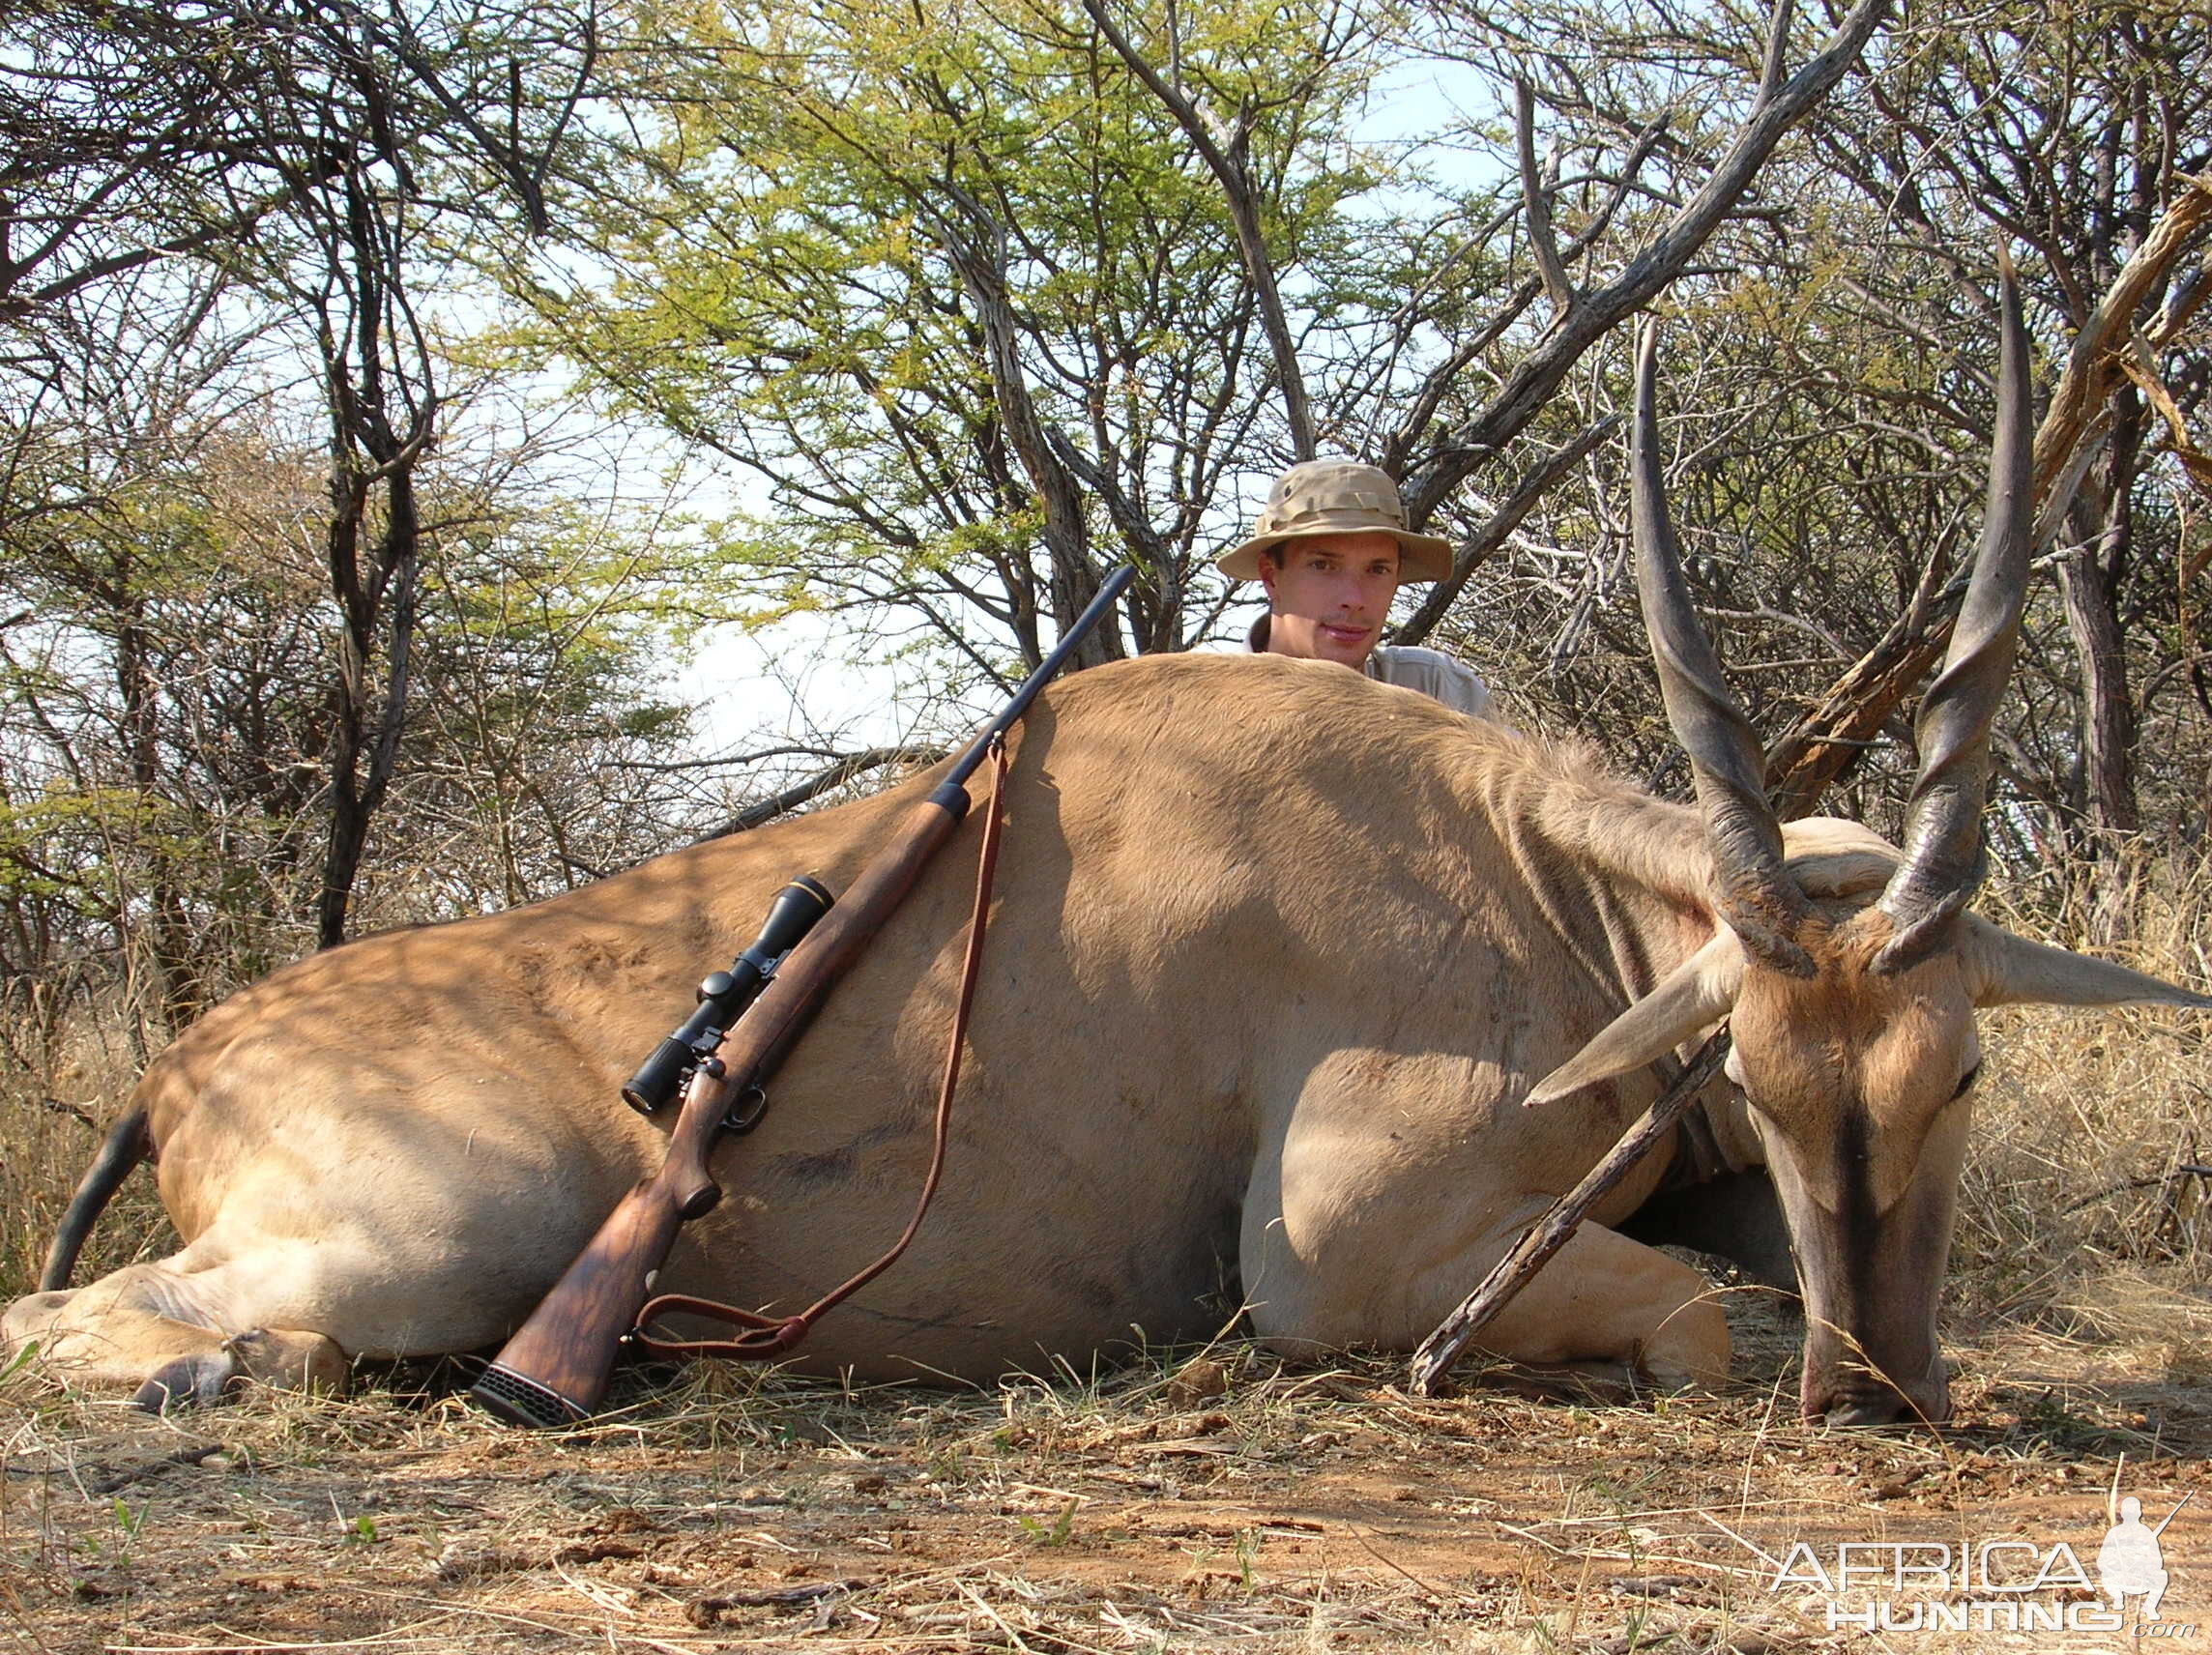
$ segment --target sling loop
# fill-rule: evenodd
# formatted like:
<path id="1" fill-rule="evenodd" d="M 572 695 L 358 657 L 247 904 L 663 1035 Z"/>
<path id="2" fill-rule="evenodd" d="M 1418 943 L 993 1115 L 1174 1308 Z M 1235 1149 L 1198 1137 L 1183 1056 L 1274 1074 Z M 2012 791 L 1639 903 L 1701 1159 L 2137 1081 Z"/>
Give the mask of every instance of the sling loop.
<path id="1" fill-rule="evenodd" d="M 713 1357 L 739 1360 L 770 1360 L 797 1347 L 821 1317 L 879 1276 L 900 1258 L 917 1233 L 938 1187 L 944 1164 L 965 1037 L 979 972 L 1003 821 L 1002 806 L 1009 762 L 1003 734 L 992 740 L 993 781 L 978 858 L 975 895 L 947 1055 L 936 1108 L 932 1154 L 917 1205 L 903 1233 L 885 1253 L 796 1316 L 779 1320 L 718 1302 L 684 1294 L 661 1294 L 644 1304 L 628 1340 L 641 1350 L 659 1358 Z M 659 1315 L 684 1314 L 721 1321 L 746 1330 L 728 1340 L 660 1340 L 645 1331 Z"/>

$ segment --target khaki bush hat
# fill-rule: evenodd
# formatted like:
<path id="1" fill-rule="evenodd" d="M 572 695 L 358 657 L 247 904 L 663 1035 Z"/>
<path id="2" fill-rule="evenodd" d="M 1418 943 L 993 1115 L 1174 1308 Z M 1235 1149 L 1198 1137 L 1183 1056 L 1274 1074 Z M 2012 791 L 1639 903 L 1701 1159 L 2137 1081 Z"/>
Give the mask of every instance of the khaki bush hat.
<path id="1" fill-rule="evenodd" d="M 1401 582 L 1441 580 L 1451 570 L 1450 541 L 1407 530 L 1403 506 L 1395 481 L 1382 469 L 1345 458 L 1322 458 L 1295 464 L 1275 481 L 1251 537 L 1215 560 L 1217 568 L 1235 580 L 1258 579 L 1260 555 L 1267 549 L 1290 539 L 1324 534 L 1381 531 L 1391 535 L 1401 548 Z"/>

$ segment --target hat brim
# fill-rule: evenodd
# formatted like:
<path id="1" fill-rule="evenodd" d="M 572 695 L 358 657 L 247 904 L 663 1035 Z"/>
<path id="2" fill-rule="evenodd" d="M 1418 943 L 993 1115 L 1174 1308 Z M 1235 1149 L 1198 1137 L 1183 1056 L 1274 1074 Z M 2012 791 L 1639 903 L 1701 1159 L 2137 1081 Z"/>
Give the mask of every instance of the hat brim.
<path id="1" fill-rule="evenodd" d="M 1246 540 L 1215 560 L 1215 566 L 1234 581 L 1259 579 L 1261 555 L 1269 548 L 1301 538 L 1352 533 L 1385 533 L 1401 547 L 1400 584 L 1441 580 L 1449 573 L 1452 563 L 1451 543 L 1443 538 L 1378 525 L 1369 518 L 1340 525 L 1319 524 L 1288 532 L 1271 533 Z"/>

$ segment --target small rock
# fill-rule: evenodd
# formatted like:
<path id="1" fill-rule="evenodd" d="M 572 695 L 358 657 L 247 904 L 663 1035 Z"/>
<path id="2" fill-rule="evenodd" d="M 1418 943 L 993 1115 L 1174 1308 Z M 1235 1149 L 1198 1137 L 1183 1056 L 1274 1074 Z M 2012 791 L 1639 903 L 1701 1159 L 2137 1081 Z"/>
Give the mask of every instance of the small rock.
<path id="1" fill-rule="evenodd" d="M 452 1582 L 513 1571 L 525 1571 L 535 1566 L 536 1560 L 498 1547 L 453 1539 L 444 1545 L 433 1566 L 435 1577 L 442 1582 Z"/>
<path id="2" fill-rule="evenodd" d="M 1229 1388 L 1230 1373 L 1224 1364 L 1207 1357 L 1198 1357 L 1184 1365 L 1168 1382 L 1164 1394 L 1171 1406 L 1188 1408 L 1199 1403 L 1225 1395 Z"/>
<path id="3" fill-rule="evenodd" d="M 633 1559 L 643 1555 L 643 1548 L 637 1544 L 611 1538 L 597 1538 L 563 1546 L 552 1554 L 556 1562 L 590 1563 L 613 1559 Z"/>
<path id="4" fill-rule="evenodd" d="M 612 1534 L 624 1534 L 656 1532 L 662 1528 L 660 1522 L 650 1513 L 634 1507 L 616 1507 L 600 1515 L 591 1526 L 594 1532 Z"/>

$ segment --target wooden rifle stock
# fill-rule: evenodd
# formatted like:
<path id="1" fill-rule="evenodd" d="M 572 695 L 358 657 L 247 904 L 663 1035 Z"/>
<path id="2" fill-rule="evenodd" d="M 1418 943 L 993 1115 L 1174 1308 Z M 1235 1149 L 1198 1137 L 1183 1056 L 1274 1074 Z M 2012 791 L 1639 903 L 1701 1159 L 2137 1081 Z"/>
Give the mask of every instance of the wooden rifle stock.
<path id="1" fill-rule="evenodd" d="M 1022 714 L 1134 577 L 1133 566 L 1116 569 L 1050 653 L 952 766 L 946 778 L 897 823 L 885 848 L 789 955 L 724 1041 L 714 1064 L 702 1063 L 687 1089 L 661 1171 L 634 1187 L 479 1379 L 470 1394 L 491 1412 L 512 1423 L 552 1429 L 588 1418 L 605 1393 L 621 1339 L 631 1330 L 683 1223 L 711 1211 L 722 1195 L 708 1167 L 708 1157 L 727 1119 L 730 1103 L 774 1071 L 805 1031 L 830 992 L 906 896 L 924 867 L 964 820 L 970 802 L 964 784 L 989 749 Z"/>
<path id="2" fill-rule="evenodd" d="M 707 1162 L 735 1100 L 776 1068 L 806 1029 L 831 988 L 857 959 L 963 818 L 968 796 L 957 784 L 946 784 L 897 823 L 888 844 L 782 964 L 773 979 L 730 1033 L 717 1058 L 718 1074 L 703 1064 L 687 1088 L 661 1169 L 630 1190 L 553 1289 L 504 1347 L 470 1393 L 486 1409 L 514 1424 L 555 1429 L 586 1419 L 604 1396 L 621 1340 L 633 1326 L 683 1223 L 711 1212 L 722 1195 Z"/>

